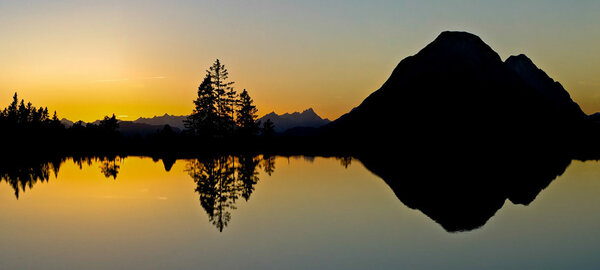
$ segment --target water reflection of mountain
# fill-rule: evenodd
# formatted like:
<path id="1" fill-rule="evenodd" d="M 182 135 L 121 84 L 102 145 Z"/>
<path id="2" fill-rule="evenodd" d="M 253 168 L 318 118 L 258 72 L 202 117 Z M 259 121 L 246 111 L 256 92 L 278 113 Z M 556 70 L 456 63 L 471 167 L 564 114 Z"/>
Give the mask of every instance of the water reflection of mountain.
<path id="1" fill-rule="evenodd" d="M 237 156 L 224 156 L 194 159 L 189 161 L 186 167 L 186 171 L 192 178 L 197 186 L 195 191 L 199 194 L 201 205 L 209 216 L 209 220 L 221 233 L 231 220 L 231 211 L 236 209 L 236 201 L 241 197 L 247 201 L 250 197 L 254 190 L 254 186 L 258 183 L 259 179 L 258 174 L 258 168 L 263 167 L 266 173 L 270 175 L 275 169 L 274 157 L 247 155 L 241 155 Z"/>
<path id="2" fill-rule="evenodd" d="M 551 155 L 486 157 L 479 156 L 467 158 L 459 155 L 452 157 L 431 159 L 403 158 L 399 156 L 381 155 L 367 155 L 359 158 L 366 168 L 384 180 L 390 187 L 401 202 L 410 208 L 417 209 L 438 223 L 448 232 L 467 231 L 481 227 L 501 208 L 507 199 L 516 204 L 528 205 L 536 198 L 538 194 L 552 182 L 555 178 L 563 173 L 570 163 L 571 159 Z"/>

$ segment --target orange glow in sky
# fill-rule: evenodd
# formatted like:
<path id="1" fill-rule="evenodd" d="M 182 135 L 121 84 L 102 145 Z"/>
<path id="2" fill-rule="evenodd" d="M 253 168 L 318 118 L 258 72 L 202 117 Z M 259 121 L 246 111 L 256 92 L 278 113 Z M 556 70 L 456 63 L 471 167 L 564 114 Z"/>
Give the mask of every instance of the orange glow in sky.
<path id="1" fill-rule="evenodd" d="M 560 81 L 587 113 L 600 111 L 600 22 L 600 5 L 598 1 L 580 1 L 573 3 L 554 1 L 505 1 L 499 2 L 467 1 L 452 4 L 447 1 L 373 1 L 351 4 L 341 1 L 303 1 L 296 3 L 283 3 L 276 1 L 196 1 L 192 3 L 179 1 L 65 1 L 3 1 L 0 6 L 0 106 L 5 108 L 15 91 L 37 106 L 46 106 L 71 120 L 93 121 L 113 113 L 126 120 L 165 114 L 183 115 L 191 112 L 196 90 L 208 67 L 218 58 L 226 65 L 237 90 L 248 89 L 262 115 L 274 111 L 278 113 L 301 111 L 310 107 L 323 117 L 334 119 L 358 105 L 368 95 L 380 87 L 400 60 L 417 52 L 444 30 L 464 30 L 478 35 L 504 58 L 516 54 L 524 53 L 556 80 Z"/>

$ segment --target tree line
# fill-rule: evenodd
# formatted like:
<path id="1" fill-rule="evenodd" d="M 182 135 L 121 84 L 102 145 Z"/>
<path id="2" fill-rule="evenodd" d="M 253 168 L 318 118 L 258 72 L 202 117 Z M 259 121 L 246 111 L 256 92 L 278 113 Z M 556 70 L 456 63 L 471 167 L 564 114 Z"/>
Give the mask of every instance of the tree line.
<path id="1" fill-rule="evenodd" d="M 56 110 L 51 118 L 49 115 L 48 107 L 39 107 L 37 108 L 30 102 L 25 103 L 24 99 L 19 100 L 18 95 L 15 91 L 12 102 L 7 107 L 0 111 L 0 127 L 3 127 L 4 132 L 9 132 L 15 130 L 30 129 L 64 129 L 66 128 L 59 119 Z M 76 129 L 86 128 L 107 131 L 116 131 L 119 125 L 115 115 L 113 113 L 112 117 L 106 116 L 98 124 L 88 123 L 87 124 L 81 121 L 76 122 L 71 128 Z"/>
<path id="2" fill-rule="evenodd" d="M 51 117 L 47 107 L 36 107 L 22 99 L 15 92 L 11 103 L 5 108 L 0 111 L 0 141 L 11 144 L 6 151 L 21 156 L 25 156 L 37 152 L 51 153 L 72 152 L 66 150 L 97 149 L 115 150 L 117 146 L 121 146 L 121 136 L 117 131 L 119 124 L 115 116 L 107 116 L 97 124 L 78 122 L 67 128 L 60 120 L 55 110 Z"/>
<path id="3" fill-rule="evenodd" d="M 30 102 L 25 103 L 23 99 L 19 101 L 17 93 L 14 93 L 12 102 L 0 112 L 0 126 L 4 127 L 6 132 L 11 129 L 29 128 L 27 129 L 52 128 L 59 128 L 62 126 L 55 110 L 52 117 L 49 116 L 49 112 L 47 107 L 41 107 L 37 108 Z"/>
<path id="4" fill-rule="evenodd" d="M 145 151 L 166 152 L 193 146 L 197 148 L 218 150 L 224 147 L 230 150 L 247 147 L 252 139 L 271 139 L 274 134 L 274 124 L 269 120 L 264 123 L 257 122 L 257 108 L 249 92 L 245 88 L 239 93 L 234 87 L 234 82 L 229 80 L 229 72 L 218 59 L 208 69 L 197 90 L 197 96 L 193 103 L 193 111 L 184 122 L 186 128 L 180 133 L 175 132 L 170 126 L 166 126 L 152 134 L 145 137 L 138 136 L 126 137 L 119 132 L 119 121 L 114 114 L 105 116 L 102 120 L 95 123 L 86 123 L 79 121 L 67 128 L 61 121 L 56 111 L 51 115 L 47 107 L 37 107 L 21 98 L 15 92 L 12 102 L 0 112 L 0 141 L 12 141 L 19 142 L 28 150 L 37 150 L 49 152 L 61 151 L 70 152 L 85 153 L 125 151 L 145 153 Z"/>

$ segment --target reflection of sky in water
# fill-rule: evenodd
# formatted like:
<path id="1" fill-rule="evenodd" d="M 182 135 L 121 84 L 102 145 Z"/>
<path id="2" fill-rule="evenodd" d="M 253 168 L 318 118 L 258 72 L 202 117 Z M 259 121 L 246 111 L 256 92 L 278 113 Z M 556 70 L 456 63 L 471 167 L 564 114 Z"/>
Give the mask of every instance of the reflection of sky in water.
<path id="1" fill-rule="evenodd" d="M 127 158 L 119 162 L 120 168 L 116 180 L 104 176 L 96 162 L 81 169 L 69 161 L 62 165 L 57 180 L 52 174 L 48 183 L 38 183 L 15 198 L 11 187 L 3 182 L 0 186 L 0 259 L 3 269 L 201 269 L 205 268 L 228 269 L 466 269 L 598 269 L 600 262 L 596 255 L 599 246 L 600 200 L 600 166 L 595 162 L 575 162 L 528 206 L 514 205 L 508 201 L 482 228 L 466 233 L 448 233 L 436 223 L 418 211 L 406 208 L 384 182 L 363 168 L 359 162 L 353 161 L 347 169 L 334 159 L 276 158 L 274 173 L 269 176 L 259 167 L 259 180 L 249 200 L 237 199 L 228 225 L 221 234 L 209 221 L 207 214 L 201 206 L 195 183 L 185 170 L 187 161 L 177 161 L 170 172 L 165 172 L 163 164 L 154 162 L 148 158 Z"/>

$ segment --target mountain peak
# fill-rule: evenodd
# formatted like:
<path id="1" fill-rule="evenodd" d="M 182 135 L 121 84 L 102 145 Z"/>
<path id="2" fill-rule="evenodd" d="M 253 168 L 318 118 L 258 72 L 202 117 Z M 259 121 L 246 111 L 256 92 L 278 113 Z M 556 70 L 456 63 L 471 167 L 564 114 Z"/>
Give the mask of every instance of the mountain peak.
<path id="1" fill-rule="evenodd" d="M 303 114 L 307 113 L 316 114 L 313 109 L 314 108 L 309 108 L 305 110 L 301 113 Z"/>
<path id="2" fill-rule="evenodd" d="M 542 71 L 533 63 L 533 61 L 524 54 L 520 54 L 518 55 L 514 55 L 507 58 L 505 62 L 507 65 L 515 69 L 521 69 L 534 70 L 538 70 Z"/>
<path id="3" fill-rule="evenodd" d="M 432 54 L 435 56 L 445 58 L 452 57 L 475 62 L 479 62 L 485 59 L 496 61 L 501 60 L 499 55 L 478 36 L 467 32 L 455 31 L 444 31 L 432 42 L 425 47 L 419 54 Z"/>
<path id="4" fill-rule="evenodd" d="M 463 31 L 444 31 L 440 33 L 436 39 L 437 40 L 450 40 L 454 41 L 462 39 L 463 40 L 471 40 L 483 43 L 483 42 L 477 35 Z"/>
<path id="5" fill-rule="evenodd" d="M 257 120 L 258 121 L 264 122 L 269 118 L 275 125 L 275 132 L 282 132 L 291 128 L 298 127 L 319 127 L 326 124 L 330 122 L 328 119 L 323 119 L 311 108 L 309 108 L 301 112 L 286 113 L 279 115 L 277 113 L 273 112 L 267 114 Z"/>
<path id="6" fill-rule="evenodd" d="M 479 36 L 466 32 L 456 31 L 445 31 L 440 33 L 436 39 L 426 47 L 428 47 L 431 45 L 444 45 L 444 47 L 453 47 L 458 48 L 463 47 L 486 47 L 491 49 Z"/>
<path id="7" fill-rule="evenodd" d="M 74 122 L 66 118 L 62 118 L 61 120 L 60 118 L 60 122 L 67 127 L 69 127 L 73 125 L 74 123 Z"/>
<path id="8" fill-rule="evenodd" d="M 184 115 L 179 116 L 175 115 L 169 115 L 168 113 L 164 113 L 166 114 L 159 116 L 155 116 L 147 118 L 144 117 L 140 117 L 136 120 L 132 122 L 136 123 L 140 123 L 152 125 L 168 125 L 182 130 L 186 127 L 184 125 L 184 121 L 188 117 Z"/>
<path id="9" fill-rule="evenodd" d="M 279 115 L 277 114 L 273 111 L 269 113 L 262 117 L 278 117 Z"/>
<path id="10" fill-rule="evenodd" d="M 533 61 L 528 57 L 524 54 L 520 54 L 518 55 L 512 55 L 508 57 L 506 61 L 510 61 L 508 60 L 511 59 L 511 61 L 521 61 L 525 63 L 529 63 L 533 64 Z"/>

